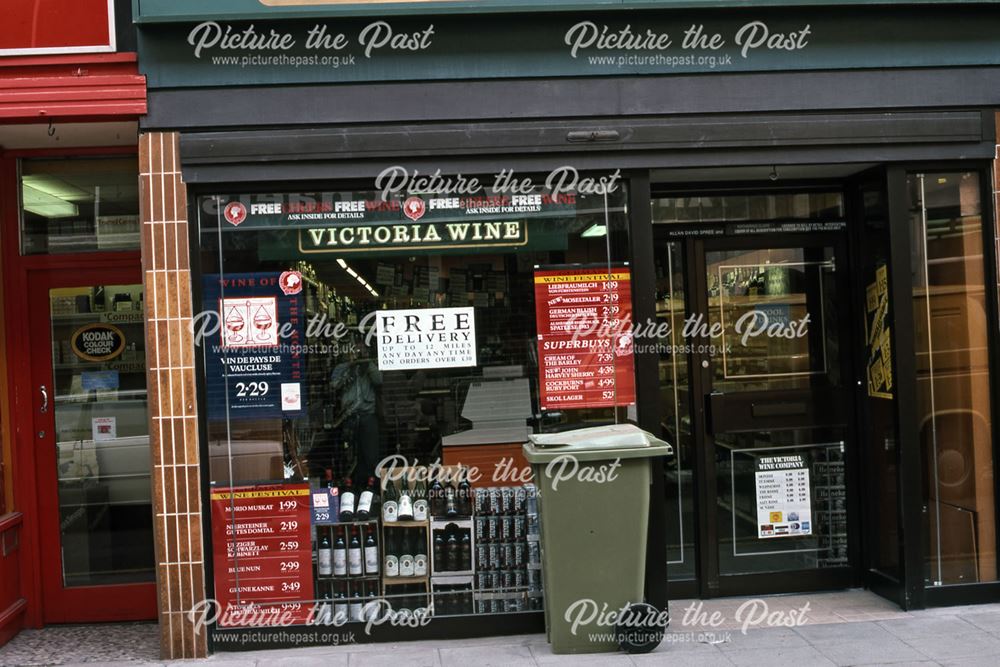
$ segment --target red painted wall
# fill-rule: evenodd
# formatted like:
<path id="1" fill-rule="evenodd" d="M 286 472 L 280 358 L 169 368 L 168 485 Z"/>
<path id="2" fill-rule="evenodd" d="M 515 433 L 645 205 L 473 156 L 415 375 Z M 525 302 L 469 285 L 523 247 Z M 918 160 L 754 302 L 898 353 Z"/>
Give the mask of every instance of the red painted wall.
<path id="1" fill-rule="evenodd" d="M 8 49 L 32 49 L 78 47 L 108 47 L 111 41 L 109 31 L 109 0 L 11 0 L 3 3 L 3 18 L 0 22 L 0 56 Z"/>

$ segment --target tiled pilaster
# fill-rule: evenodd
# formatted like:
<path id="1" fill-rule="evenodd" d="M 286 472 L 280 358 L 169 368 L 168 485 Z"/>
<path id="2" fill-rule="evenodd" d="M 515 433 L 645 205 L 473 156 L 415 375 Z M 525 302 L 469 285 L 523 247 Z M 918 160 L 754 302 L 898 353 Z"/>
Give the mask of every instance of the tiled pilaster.
<path id="1" fill-rule="evenodd" d="M 1000 143 L 996 147 L 995 158 L 993 164 L 992 176 L 993 180 L 991 189 L 993 197 L 994 224 L 995 234 L 994 240 L 996 252 L 995 256 L 998 262 L 998 271 L 997 275 L 1000 276 Z M 1000 110 L 995 113 L 995 122 L 1000 127 Z"/>
<path id="2" fill-rule="evenodd" d="M 204 598 L 205 584 L 196 390 L 193 340 L 191 332 L 192 302 L 186 189 L 181 179 L 177 133 L 143 133 L 139 143 L 142 231 L 141 248 L 146 302 L 147 374 L 153 473 L 152 487 L 161 651 L 162 659 L 199 658 L 207 653 L 207 640 L 204 629 L 199 635 L 187 613 Z"/>

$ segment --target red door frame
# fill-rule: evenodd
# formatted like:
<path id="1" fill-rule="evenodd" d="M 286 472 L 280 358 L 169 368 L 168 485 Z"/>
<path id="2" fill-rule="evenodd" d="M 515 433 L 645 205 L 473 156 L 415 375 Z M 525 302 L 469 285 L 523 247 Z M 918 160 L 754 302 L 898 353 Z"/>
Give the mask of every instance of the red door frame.
<path id="1" fill-rule="evenodd" d="M 4 300 L 4 324 L 6 328 L 8 353 L 6 363 L 13 440 L 11 468 L 15 509 L 24 515 L 21 537 L 22 594 L 27 600 L 25 627 L 40 628 L 46 621 L 63 615 L 57 610 L 47 609 L 43 595 L 43 578 L 49 569 L 44 560 L 53 554 L 42 554 L 40 510 L 44 504 L 40 496 L 43 486 L 36 475 L 40 468 L 34 423 L 38 406 L 32 369 L 34 362 L 31 351 L 33 338 L 30 323 L 30 286 L 32 281 L 51 272 L 71 271 L 132 270 L 138 283 L 141 276 L 141 260 L 139 251 L 128 252 L 21 256 L 19 250 L 19 225 L 18 159 L 30 157 L 59 157 L 133 155 L 137 153 L 136 147 L 122 147 L 23 151 L 0 153 L 0 239 Z M 148 583 L 148 593 L 143 594 L 142 616 L 136 618 L 153 619 L 156 615 L 156 586 Z M 94 621 L 120 619 L 120 615 L 95 614 Z M 84 611 L 101 597 L 92 595 L 78 610 Z M 43 352 L 51 365 L 51 347 Z M 54 477 L 54 464 L 47 473 Z"/>

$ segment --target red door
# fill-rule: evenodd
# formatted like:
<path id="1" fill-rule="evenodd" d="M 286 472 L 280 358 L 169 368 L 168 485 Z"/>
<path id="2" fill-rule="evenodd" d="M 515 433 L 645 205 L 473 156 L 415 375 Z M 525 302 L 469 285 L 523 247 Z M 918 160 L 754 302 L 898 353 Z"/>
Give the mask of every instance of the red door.
<path id="1" fill-rule="evenodd" d="M 137 263 L 125 268 L 54 269 L 29 271 L 27 295 L 30 341 L 33 425 L 38 503 L 39 548 L 44 623 L 153 619 L 156 614 L 155 568 L 151 498 L 151 463 L 146 399 L 145 350 L 141 274 Z"/>

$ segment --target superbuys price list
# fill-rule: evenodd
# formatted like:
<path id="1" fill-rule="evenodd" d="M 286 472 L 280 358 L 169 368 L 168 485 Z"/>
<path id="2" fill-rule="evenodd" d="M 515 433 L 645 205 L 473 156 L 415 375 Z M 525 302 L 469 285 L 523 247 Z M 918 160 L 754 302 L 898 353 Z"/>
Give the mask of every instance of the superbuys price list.
<path id="1" fill-rule="evenodd" d="M 211 495 L 216 598 L 223 609 L 229 612 L 222 616 L 234 625 L 238 623 L 241 611 L 260 619 L 283 617 L 293 623 L 307 623 L 312 612 L 313 584 L 310 514 L 310 489 L 307 483 L 263 485 L 213 488 Z"/>
<path id="2" fill-rule="evenodd" d="M 587 269 L 576 267 L 536 269 L 534 277 L 539 360 L 540 404 L 542 410 L 609 407 L 635 404 L 634 360 L 631 331 L 631 274 L 626 266 Z"/>

